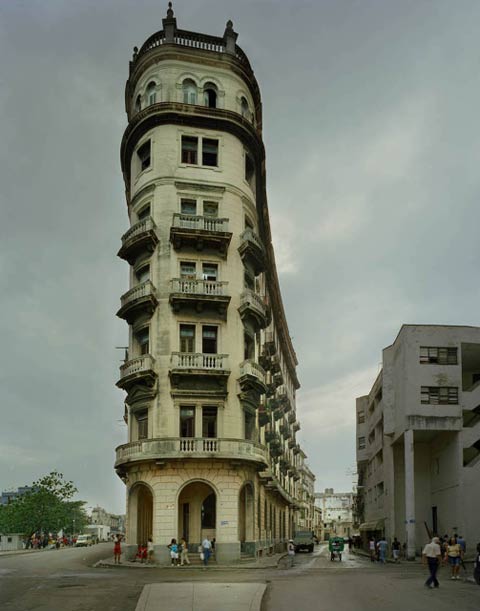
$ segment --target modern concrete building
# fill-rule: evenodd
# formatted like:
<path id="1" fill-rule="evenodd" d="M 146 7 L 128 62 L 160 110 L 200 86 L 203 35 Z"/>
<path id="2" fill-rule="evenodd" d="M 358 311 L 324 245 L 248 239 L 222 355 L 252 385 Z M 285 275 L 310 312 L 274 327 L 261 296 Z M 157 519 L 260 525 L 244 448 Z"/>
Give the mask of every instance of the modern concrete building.
<path id="1" fill-rule="evenodd" d="M 315 504 L 320 509 L 322 518 L 320 533 L 319 538 L 322 540 L 328 540 L 331 535 L 335 535 L 347 538 L 354 535 L 353 524 L 353 516 L 354 492 L 335 492 L 333 488 L 326 488 L 323 493 L 315 493 Z"/>
<path id="2" fill-rule="evenodd" d="M 19 488 L 15 491 L 2 491 L 0 495 L 0 504 L 5 505 L 18 498 L 33 490 L 32 486 L 24 486 Z"/>
<path id="3" fill-rule="evenodd" d="M 383 350 L 383 366 L 368 395 L 358 398 L 356 404 L 357 436 L 358 495 L 356 507 L 364 536 L 385 534 L 390 541 L 396 535 L 407 547 L 407 556 L 412 557 L 418 553 L 430 533 L 445 534 L 461 533 L 472 544 L 477 542 L 480 529 L 480 383 L 480 328 L 464 326 L 404 325 L 392 345 Z"/>
<path id="4" fill-rule="evenodd" d="M 247 56 L 236 43 L 237 36 L 230 21 L 221 37 L 179 29 L 170 3 L 162 30 L 154 34 L 133 54 L 124 96 L 128 121 L 121 145 L 121 159 L 130 227 L 123 236 L 119 254 L 130 266 L 130 288 L 122 297 L 118 315 L 130 325 L 128 353 L 117 385 L 126 391 L 125 417 L 128 423 L 128 443 L 117 448 L 115 469 L 127 486 L 127 550 L 153 536 L 157 559 L 168 561 L 166 544 L 185 535 L 194 551 L 205 536 L 215 538 L 217 562 L 283 549 L 285 540 L 291 535 L 300 505 L 300 465 L 303 460 L 296 434 L 300 427 L 296 416 L 297 360 L 289 334 L 277 277 L 266 196 L 265 151 L 262 139 L 262 106 L 258 84 Z"/>

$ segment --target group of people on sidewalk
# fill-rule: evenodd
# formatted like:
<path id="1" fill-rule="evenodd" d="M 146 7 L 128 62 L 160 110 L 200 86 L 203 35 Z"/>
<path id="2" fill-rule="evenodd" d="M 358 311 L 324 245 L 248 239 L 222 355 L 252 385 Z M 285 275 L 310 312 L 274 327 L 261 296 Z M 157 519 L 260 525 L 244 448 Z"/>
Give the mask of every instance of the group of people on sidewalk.
<path id="1" fill-rule="evenodd" d="M 384 537 L 382 537 L 377 541 L 373 536 L 369 540 L 369 550 L 371 563 L 376 561 L 385 564 L 387 561 L 388 544 Z M 400 561 L 401 545 L 396 536 L 392 543 L 392 557 L 396 563 Z"/>
<path id="2" fill-rule="evenodd" d="M 423 548 L 422 557 L 423 564 L 428 566 L 430 574 L 424 585 L 430 588 L 439 588 L 439 583 L 437 576 L 438 570 L 442 564 L 451 566 L 451 580 L 458 580 L 461 565 L 466 573 L 466 567 L 464 562 L 464 558 L 466 551 L 466 542 L 461 535 L 455 535 L 450 537 L 446 535 L 442 538 L 436 536 Z M 474 579 L 480 586 L 480 543 L 477 543 L 476 552 L 474 562 Z"/>

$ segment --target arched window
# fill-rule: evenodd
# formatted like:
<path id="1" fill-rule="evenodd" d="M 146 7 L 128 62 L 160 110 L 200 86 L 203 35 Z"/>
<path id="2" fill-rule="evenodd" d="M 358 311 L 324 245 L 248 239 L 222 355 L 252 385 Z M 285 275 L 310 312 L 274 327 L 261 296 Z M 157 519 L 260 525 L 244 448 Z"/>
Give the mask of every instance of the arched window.
<path id="1" fill-rule="evenodd" d="M 217 91 L 215 86 L 211 83 L 206 83 L 204 90 L 204 103 L 206 107 L 213 108 L 217 108 Z"/>
<path id="2" fill-rule="evenodd" d="M 251 115 L 249 107 L 248 102 L 245 97 L 241 97 L 241 115 L 249 120 Z"/>
<path id="3" fill-rule="evenodd" d="M 186 79 L 183 83 L 183 102 L 186 104 L 197 104 L 197 89 L 196 85 L 194 81 L 190 79 Z"/>
<path id="4" fill-rule="evenodd" d="M 139 94 L 136 99 L 135 104 L 135 111 L 138 112 L 141 110 L 141 98 L 140 94 Z"/>
<path id="5" fill-rule="evenodd" d="M 152 81 L 147 85 L 146 93 L 147 105 L 151 105 L 156 103 L 156 83 Z"/>

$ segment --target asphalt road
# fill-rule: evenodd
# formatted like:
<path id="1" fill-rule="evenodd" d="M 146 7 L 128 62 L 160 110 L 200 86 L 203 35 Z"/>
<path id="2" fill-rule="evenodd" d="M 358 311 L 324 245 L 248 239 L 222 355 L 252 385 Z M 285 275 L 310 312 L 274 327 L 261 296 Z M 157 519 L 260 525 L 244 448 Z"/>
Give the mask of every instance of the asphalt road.
<path id="1" fill-rule="evenodd" d="M 318 546 L 313 555 L 305 553 L 297 554 L 294 567 L 288 570 L 268 569 L 236 569 L 203 571 L 185 568 L 92 568 L 95 562 L 112 554 L 111 544 L 102 544 L 89 548 L 74 548 L 0 557 L 0 610 L 5 611 L 134 611 L 144 585 L 150 583 L 188 581 L 219 582 L 268 582 L 268 589 L 262 605 L 262 611 L 323 611 L 376 611 L 423 611 L 432 607 L 437 611 L 477 611 L 480 607 L 480 587 L 459 581 L 453 582 L 448 579 L 447 569 L 441 569 L 439 577 L 442 586 L 437 590 L 428 590 L 423 585 L 426 575 L 417 564 L 406 563 L 383 566 L 371 563 L 366 559 L 345 553 L 341 563 L 331 562 L 325 546 Z M 218 606 L 210 611 L 222 611 L 222 604 L 220 600 Z"/>

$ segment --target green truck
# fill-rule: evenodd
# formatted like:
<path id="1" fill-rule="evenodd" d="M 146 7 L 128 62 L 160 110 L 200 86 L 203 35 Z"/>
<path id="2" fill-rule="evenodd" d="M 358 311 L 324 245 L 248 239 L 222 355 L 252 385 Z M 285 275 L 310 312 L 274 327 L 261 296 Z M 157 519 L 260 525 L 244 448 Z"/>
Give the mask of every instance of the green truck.
<path id="1" fill-rule="evenodd" d="M 314 546 L 314 537 L 312 531 L 306 530 L 296 530 L 294 536 L 293 541 L 295 548 L 295 553 L 302 550 L 306 550 L 309 552 L 313 552 Z"/>

